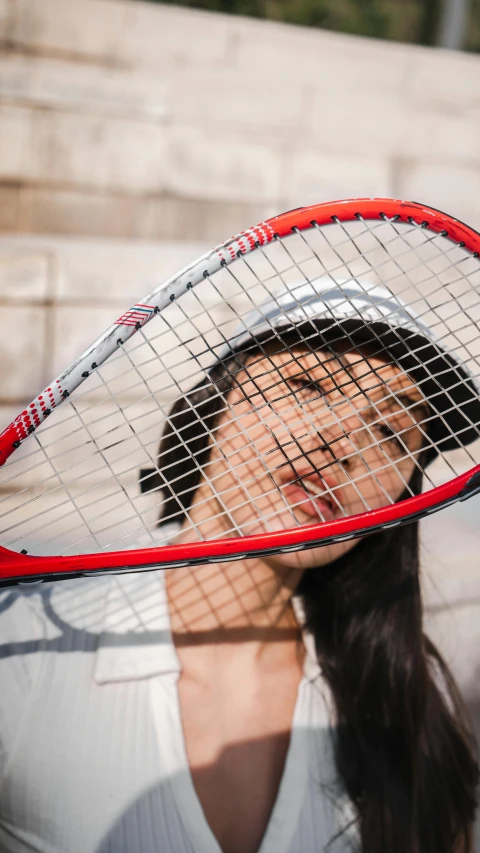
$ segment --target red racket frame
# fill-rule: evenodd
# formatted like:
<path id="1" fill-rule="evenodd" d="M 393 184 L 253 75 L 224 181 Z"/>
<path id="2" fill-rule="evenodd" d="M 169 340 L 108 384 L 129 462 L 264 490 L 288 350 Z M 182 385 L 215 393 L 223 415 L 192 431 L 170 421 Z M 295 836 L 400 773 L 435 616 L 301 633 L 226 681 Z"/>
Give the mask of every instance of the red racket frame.
<path id="1" fill-rule="evenodd" d="M 467 472 L 440 486 L 396 504 L 337 520 L 265 534 L 129 551 L 117 551 L 69 556 L 33 556 L 15 553 L 0 546 L 0 587 L 23 581 L 31 582 L 50 578 L 56 580 L 74 577 L 80 574 L 98 574 L 110 570 L 130 571 L 198 564 L 251 557 L 261 554 L 286 552 L 328 544 L 368 534 L 415 520 L 480 492 L 480 464 Z M 480 235 L 468 226 L 442 212 L 418 203 L 389 199 L 348 199 L 296 209 L 272 218 L 228 242 L 214 251 L 219 251 L 240 241 L 238 251 L 245 253 L 253 248 L 251 240 L 257 238 L 263 243 L 270 242 L 275 236 L 284 237 L 296 230 L 306 230 L 314 224 L 324 225 L 336 220 L 347 222 L 359 217 L 372 220 L 396 217 L 396 221 L 412 222 L 446 235 L 477 257 L 480 253 Z M 0 437 L 0 467 L 19 445 L 11 424 Z M 248 237 L 248 249 L 244 236 Z"/>

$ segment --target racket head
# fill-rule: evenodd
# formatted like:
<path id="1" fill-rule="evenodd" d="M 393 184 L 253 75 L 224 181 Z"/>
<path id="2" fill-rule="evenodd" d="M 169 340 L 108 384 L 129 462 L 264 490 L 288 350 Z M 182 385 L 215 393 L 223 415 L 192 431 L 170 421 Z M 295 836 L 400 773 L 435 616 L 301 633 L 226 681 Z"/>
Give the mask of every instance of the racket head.
<path id="1" fill-rule="evenodd" d="M 13 578 L 66 577 L 81 572 L 158 567 L 299 551 L 352 540 L 368 532 L 411 521 L 476 492 L 480 488 L 475 441 L 479 435 L 480 409 L 477 386 L 480 352 L 476 332 L 479 316 L 480 236 L 466 225 L 426 206 L 383 199 L 345 201 L 291 211 L 227 241 L 156 289 L 125 314 L 7 427 L 0 440 L 3 457 L 2 479 L 0 576 L 6 584 Z M 183 522 L 184 541 L 170 544 L 173 523 Z M 291 389 L 291 379 L 311 383 L 307 397 Z M 395 418 L 403 420 L 394 439 L 387 435 Z M 410 391 L 417 399 L 407 405 L 398 397 Z M 410 480 L 420 470 L 424 492 Z M 414 407 L 421 400 L 427 407 L 420 418 Z"/>

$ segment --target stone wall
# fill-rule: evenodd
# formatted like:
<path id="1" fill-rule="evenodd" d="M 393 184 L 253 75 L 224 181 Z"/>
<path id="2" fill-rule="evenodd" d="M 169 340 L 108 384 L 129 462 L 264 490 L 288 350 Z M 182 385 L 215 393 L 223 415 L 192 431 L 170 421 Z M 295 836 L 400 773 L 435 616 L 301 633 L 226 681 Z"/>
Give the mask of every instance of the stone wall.
<path id="1" fill-rule="evenodd" d="M 289 207 L 340 197 L 385 195 L 422 200 L 480 226 L 480 57 L 371 40 L 291 26 L 128 0 L 0 0 L 0 228 L 4 231 L 55 233 L 164 240 L 179 239 L 218 241 L 231 232 Z"/>
<path id="2" fill-rule="evenodd" d="M 0 404 L 20 405 L 59 368 L 59 319 L 75 313 L 76 333 L 64 339 L 62 357 L 71 357 L 103 328 L 108 312 L 125 306 L 196 253 L 267 216 L 295 206 L 350 196 L 390 196 L 413 198 L 444 209 L 480 227 L 480 57 L 407 46 L 133 0 L 0 0 L 0 255 L 0 302 L 6 322 L 0 352 L 3 363 L 16 365 L 15 379 L 4 380 Z M 36 337 L 19 329 L 35 318 Z M 35 354 L 35 370 L 29 368 L 27 355 Z"/>

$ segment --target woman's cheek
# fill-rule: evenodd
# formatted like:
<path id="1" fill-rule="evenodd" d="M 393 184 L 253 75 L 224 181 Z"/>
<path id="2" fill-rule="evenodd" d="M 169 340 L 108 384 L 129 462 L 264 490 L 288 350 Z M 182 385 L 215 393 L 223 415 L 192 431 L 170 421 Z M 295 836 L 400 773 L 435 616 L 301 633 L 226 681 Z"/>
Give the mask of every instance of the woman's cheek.
<path id="1" fill-rule="evenodd" d="M 396 465 L 392 464 L 389 468 L 382 472 L 378 479 L 379 483 L 378 495 L 380 502 L 377 506 L 386 506 L 389 502 L 388 497 L 393 501 L 397 501 L 401 494 L 405 491 L 406 485 L 409 482 L 413 472 L 414 462 L 410 460 L 404 460 Z"/>

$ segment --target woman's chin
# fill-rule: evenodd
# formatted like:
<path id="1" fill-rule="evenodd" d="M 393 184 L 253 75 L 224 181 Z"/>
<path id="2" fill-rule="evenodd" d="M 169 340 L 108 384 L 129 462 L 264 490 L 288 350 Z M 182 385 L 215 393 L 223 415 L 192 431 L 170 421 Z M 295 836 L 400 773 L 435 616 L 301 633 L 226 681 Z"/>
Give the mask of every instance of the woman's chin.
<path id="1" fill-rule="evenodd" d="M 301 550 L 285 554 L 280 554 L 267 558 L 272 565 L 276 565 L 302 572 L 327 566 L 335 561 L 354 548 L 359 540 L 349 540 L 349 541 L 314 547 L 309 549 Z"/>
<path id="2" fill-rule="evenodd" d="M 327 520 L 321 518 L 318 513 L 311 513 L 311 502 L 307 500 L 308 512 L 302 504 L 291 508 L 269 506 L 267 509 L 256 504 L 262 516 L 237 518 L 236 523 L 243 536 L 264 535 L 289 529 L 295 529 L 301 526 L 310 526 Z M 274 555 L 268 558 L 268 562 L 301 571 L 330 564 L 352 549 L 356 543 L 356 539 L 322 546 L 317 545 L 312 548 Z"/>
<path id="3" fill-rule="evenodd" d="M 260 535 L 292 529 L 296 529 L 300 526 L 309 526 L 331 520 L 331 516 L 327 519 L 318 512 L 313 510 L 312 505 L 309 505 L 305 508 L 298 506 L 292 507 L 292 509 L 280 508 L 274 513 L 270 508 L 269 512 L 263 513 L 263 517 L 247 518 L 238 521 L 237 524 L 243 536 Z"/>

